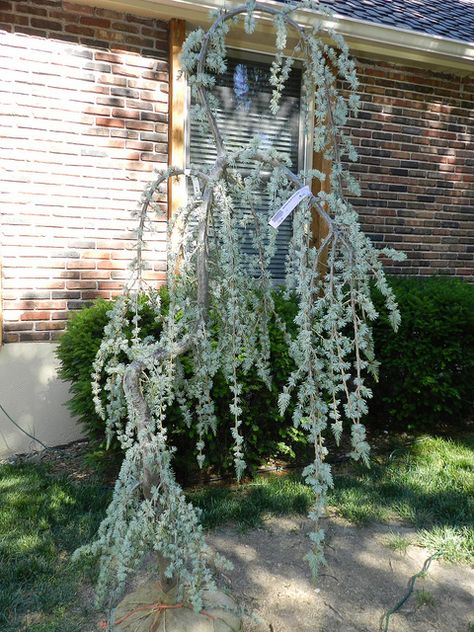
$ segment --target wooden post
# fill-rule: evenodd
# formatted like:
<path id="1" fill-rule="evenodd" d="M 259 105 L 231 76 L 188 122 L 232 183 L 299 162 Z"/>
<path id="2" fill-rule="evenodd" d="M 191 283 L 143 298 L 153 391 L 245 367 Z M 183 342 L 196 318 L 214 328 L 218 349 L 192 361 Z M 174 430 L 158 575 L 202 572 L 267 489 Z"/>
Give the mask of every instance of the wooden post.
<path id="1" fill-rule="evenodd" d="M 316 196 L 320 191 L 329 193 L 329 179 L 331 171 L 331 161 L 325 158 L 322 152 L 318 152 L 313 154 L 313 168 L 318 170 L 326 175 L 326 179 L 322 182 L 316 179 L 313 180 L 312 193 Z M 313 216 L 312 227 L 313 242 L 316 247 L 320 247 L 319 246 L 328 233 L 328 226 L 325 220 L 319 214 L 315 212 Z M 324 272 L 327 266 L 327 247 L 324 252 L 320 255 L 319 262 L 319 268 L 320 274 Z"/>
<path id="2" fill-rule="evenodd" d="M 180 19 L 172 18 L 169 23 L 169 137 L 168 164 L 175 167 L 184 168 L 186 159 L 185 136 L 186 92 L 186 82 L 184 77 L 181 73 L 181 66 L 180 57 L 185 36 L 185 21 Z M 170 178 L 168 185 L 168 216 L 171 217 L 186 201 L 186 187 L 185 176 Z"/>

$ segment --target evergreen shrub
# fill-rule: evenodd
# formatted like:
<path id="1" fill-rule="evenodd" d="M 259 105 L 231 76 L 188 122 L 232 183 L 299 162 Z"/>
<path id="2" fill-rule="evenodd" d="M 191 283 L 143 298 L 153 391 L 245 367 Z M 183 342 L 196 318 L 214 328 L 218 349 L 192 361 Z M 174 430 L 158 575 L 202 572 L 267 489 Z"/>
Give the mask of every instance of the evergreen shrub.
<path id="1" fill-rule="evenodd" d="M 391 277 L 390 281 L 396 295 L 402 318 L 399 331 L 394 333 L 383 308 L 382 299 L 374 290 L 376 305 L 382 317 L 373 324 L 376 356 L 380 362 L 379 381 L 372 384 L 373 398 L 370 402 L 368 423 L 372 428 L 401 427 L 418 428 L 435 427 L 442 423 L 463 421 L 471 415 L 474 403 L 474 286 L 453 278 L 401 278 Z M 303 436 L 291 424 L 291 411 L 283 417 L 278 412 L 278 396 L 293 366 L 281 330 L 273 323 L 271 330 L 271 360 L 273 379 L 270 391 L 253 371 L 240 376 L 243 391 L 242 400 L 247 463 L 255 467 L 272 456 L 293 457 L 303 443 Z M 88 437 L 96 445 L 104 443 L 105 429 L 94 408 L 91 385 L 92 365 L 101 341 L 111 303 L 100 300 L 74 314 L 69 321 L 67 330 L 59 341 L 60 377 L 70 382 L 69 410 L 83 426 Z M 229 453 L 231 420 L 229 410 L 230 392 L 222 376 L 215 381 L 214 392 L 217 416 L 221 420 L 215 436 L 211 434 L 207 437 L 209 463 L 219 472 L 231 472 L 233 459 Z M 177 447 L 178 469 L 183 472 L 196 462 L 193 455 L 196 436 L 184 423 L 178 408 L 174 406 L 167 414 L 171 443 Z M 280 292 L 275 292 L 274 297 L 278 314 L 291 330 L 297 305 L 284 299 Z M 152 312 L 143 312 L 143 335 L 158 336 L 161 326 L 154 321 Z M 161 296 L 164 305 L 167 300 L 166 289 L 162 287 Z"/>
<path id="2" fill-rule="evenodd" d="M 278 396 L 293 367 L 281 329 L 273 322 L 270 327 L 271 347 L 272 384 L 269 390 L 254 370 L 238 377 L 242 386 L 243 432 L 246 444 L 246 457 L 249 468 L 254 468 L 272 457 L 292 458 L 305 442 L 303 434 L 292 426 L 290 409 L 284 416 L 279 415 Z M 59 376 L 70 383 L 70 398 L 67 405 L 72 415 L 78 419 L 91 443 L 97 456 L 104 454 L 100 448 L 105 445 L 105 428 L 94 407 L 91 380 L 93 363 L 101 342 L 112 303 L 104 300 L 99 300 L 90 306 L 76 312 L 70 318 L 66 331 L 59 341 L 57 353 L 60 363 Z M 217 375 L 213 390 L 217 416 L 220 420 L 216 434 L 208 433 L 206 438 L 208 462 L 219 473 L 231 473 L 233 468 L 230 428 L 232 423 L 229 407 L 231 393 L 222 375 Z M 188 428 L 181 415 L 179 408 L 176 404 L 166 412 L 171 445 L 177 447 L 175 467 L 183 474 L 195 469 L 196 460 L 194 454 L 197 435 L 194 427 Z M 275 291 L 274 298 L 278 314 L 291 330 L 297 305 L 284 299 L 281 292 Z M 141 335 L 158 337 L 162 326 L 155 321 L 151 310 L 144 310 L 141 315 Z M 165 313 L 168 300 L 167 290 L 164 286 L 160 291 L 161 299 Z M 190 370 L 191 361 L 188 356 L 182 364 Z M 119 451 L 118 444 L 111 446 L 112 451 Z"/>
<path id="3" fill-rule="evenodd" d="M 474 285 L 450 277 L 414 278 L 390 277 L 390 283 L 395 293 L 401 315 L 401 324 L 398 332 L 394 333 L 384 312 L 382 297 L 375 295 L 375 299 L 381 318 L 373 323 L 375 353 L 380 366 L 378 383 L 373 385 L 373 398 L 370 403 L 370 424 L 398 426 L 421 429 L 434 428 L 440 424 L 463 422 L 472 417 L 474 401 Z"/>

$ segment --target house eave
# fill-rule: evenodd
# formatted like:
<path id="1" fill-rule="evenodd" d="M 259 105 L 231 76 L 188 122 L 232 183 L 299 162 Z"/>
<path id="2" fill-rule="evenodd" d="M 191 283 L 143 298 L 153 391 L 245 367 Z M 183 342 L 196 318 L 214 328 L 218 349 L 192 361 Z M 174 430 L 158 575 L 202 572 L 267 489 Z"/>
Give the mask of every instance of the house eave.
<path id="1" fill-rule="evenodd" d="M 336 14 L 330 17 L 306 10 L 297 10 L 295 19 L 302 25 L 309 25 L 319 22 L 325 27 L 334 29 L 345 37 L 355 55 L 369 54 L 403 63 L 411 62 L 440 70 L 462 74 L 474 74 L 474 42 L 467 42 L 368 22 Z M 77 0 L 77 2 L 124 12 L 142 15 L 160 19 L 181 18 L 192 24 L 202 25 L 210 22 L 210 11 L 223 8 L 222 0 L 202 0 L 198 2 L 191 0 Z M 243 4 L 242 0 L 226 0 L 225 9 L 230 9 Z M 277 7 L 282 5 L 272 0 L 259 0 L 264 4 Z"/>

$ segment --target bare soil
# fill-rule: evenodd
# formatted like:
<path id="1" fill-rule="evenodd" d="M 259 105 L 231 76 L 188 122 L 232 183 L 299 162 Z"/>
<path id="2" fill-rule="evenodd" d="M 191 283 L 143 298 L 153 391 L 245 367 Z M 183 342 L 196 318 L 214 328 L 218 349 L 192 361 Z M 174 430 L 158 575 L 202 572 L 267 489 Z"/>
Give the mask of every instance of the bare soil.
<path id="1" fill-rule="evenodd" d="M 386 544 L 390 531 L 410 536 L 415 530 L 395 525 L 377 525 L 366 528 L 358 528 L 337 517 L 326 519 L 327 542 L 326 551 L 327 564 L 315 586 L 311 581 L 309 570 L 304 558 L 309 542 L 306 536 L 311 528 L 309 521 L 301 518 L 271 517 L 266 520 L 263 528 L 242 533 L 229 527 L 219 529 L 209 536 L 210 544 L 234 563 L 234 570 L 228 573 L 229 587 L 233 594 L 246 608 L 243 632 L 379 632 L 382 613 L 397 604 L 406 591 L 408 578 L 420 571 L 430 552 L 411 545 L 405 553 L 392 552 Z M 413 593 L 401 609 L 390 618 L 389 632 L 471 632 L 474 628 L 474 569 L 446 564 L 434 559 L 425 578 L 417 580 Z"/>
<path id="2" fill-rule="evenodd" d="M 397 524 L 357 528 L 335 514 L 325 520 L 327 566 L 322 569 L 317 585 L 311 582 L 308 565 L 303 558 L 309 546 L 308 534 L 312 526 L 307 519 L 299 517 L 268 517 L 261 528 L 242 532 L 230 526 L 215 530 L 208 535 L 209 544 L 233 562 L 234 570 L 226 573 L 228 588 L 245 611 L 243 632 L 379 632 L 381 615 L 398 603 L 406 591 L 409 578 L 420 571 L 430 551 L 410 545 L 405 553 L 394 552 L 387 547 L 388 536 L 393 532 L 410 537 L 416 530 Z M 434 560 L 426 576 L 417 580 L 413 593 L 401 609 L 390 618 L 389 632 L 474 632 L 474 569 Z M 74 480 L 83 480 L 92 475 L 95 469 L 83 461 L 87 448 L 86 442 L 78 442 L 58 449 L 32 455 L 18 455 L 7 462 L 47 462 L 55 474 L 67 476 Z M 140 583 L 150 578 L 146 568 L 135 581 Z M 85 632 L 98 630 L 95 616 Z M 92 602 L 92 590 L 89 586 L 83 599 Z"/>

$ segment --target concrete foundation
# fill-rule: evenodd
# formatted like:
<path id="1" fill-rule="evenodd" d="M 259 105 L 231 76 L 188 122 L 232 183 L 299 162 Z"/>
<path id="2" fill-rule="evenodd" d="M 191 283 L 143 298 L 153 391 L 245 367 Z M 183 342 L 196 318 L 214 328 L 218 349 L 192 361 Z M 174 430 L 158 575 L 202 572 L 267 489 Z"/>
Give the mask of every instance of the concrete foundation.
<path id="1" fill-rule="evenodd" d="M 60 445 L 79 439 L 83 436 L 81 429 L 71 416 L 65 405 L 68 398 L 68 385 L 60 380 L 57 375 L 58 360 L 55 355 L 56 343 L 30 343 L 22 342 L 6 344 L 0 350 L 0 404 L 19 426 L 48 446 Z M 31 452 L 42 448 L 39 444 L 19 430 L 7 417 L 0 408 L 0 458 L 4 458 L 16 453 Z"/>

